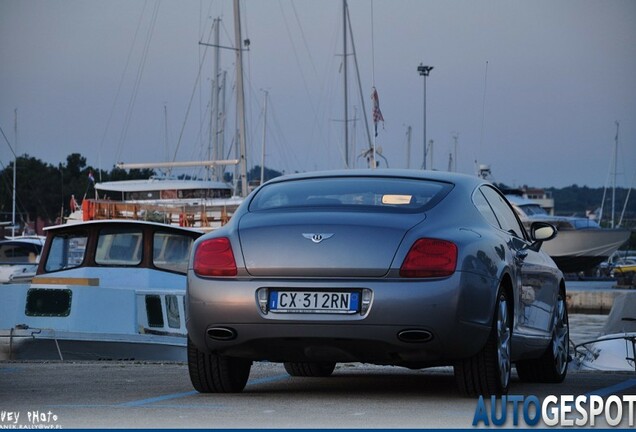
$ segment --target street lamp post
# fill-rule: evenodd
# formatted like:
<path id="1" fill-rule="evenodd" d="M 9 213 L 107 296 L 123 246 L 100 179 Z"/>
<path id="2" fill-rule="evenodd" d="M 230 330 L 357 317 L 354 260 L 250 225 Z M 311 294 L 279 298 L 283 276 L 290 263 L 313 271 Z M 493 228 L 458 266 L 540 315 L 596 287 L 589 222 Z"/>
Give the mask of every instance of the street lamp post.
<path id="1" fill-rule="evenodd" d="M 426 147 L 426 77 L 429 76 L 430 71 L 433 69 L 433 66 L 426 66 L 421 63 L 417 68 L 420 75 L 424 77 L 423 94 L 423 160 L 422 169 L 426 169 L 427 150 Z"/>

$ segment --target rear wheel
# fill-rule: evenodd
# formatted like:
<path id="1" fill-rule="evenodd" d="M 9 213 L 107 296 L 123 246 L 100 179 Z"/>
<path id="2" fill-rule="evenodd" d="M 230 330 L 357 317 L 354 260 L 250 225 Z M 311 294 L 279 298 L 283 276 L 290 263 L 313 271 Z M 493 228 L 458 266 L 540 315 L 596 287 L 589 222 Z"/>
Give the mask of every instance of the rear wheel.
<path id="1" fill-rule="evenodd" d="M 249 360 L 230 357 L 213 354 L 200 351 L 188 338 L 187 349 L 189 374 L 193 386 L 198 392 L 205 393 L 232 393 L 241 392 L 246 385 L 249 375 L 252 362 Z"/>
<path id="2" fill-rule="evenodd" d="M 564 292 L 560 292 L 557 301 L 552 337 L 551 343 L 540 358 L 520 361 L 516 363 L 517 374 L 522 381 L 529 382 L 558 383 L 562 382 L 566 377 L 569 358 L 569 327 L 567 310 Z"/>
<path id="3" fill-rule="evenodd" d="M 491 332 L 485 346 L 474 356 L 457 362 L 454 366 L 455 379 L 460 393 L 466 396 L 484 395 L 485 396 L 507 394 L 509 387 L 511 372 L 511 343 L 512 329 L 509 311 L 509 296 L 505 291 L 501 291 L 498 296 Z"/>
<path id="4" fill-rule="evenodd" d="M 285 369 L 290 376 L 299 377 L 326 377 L 331 375 L 335 369 L 336 363 L 334 362 L 285 362 L 284 365 Z"/>

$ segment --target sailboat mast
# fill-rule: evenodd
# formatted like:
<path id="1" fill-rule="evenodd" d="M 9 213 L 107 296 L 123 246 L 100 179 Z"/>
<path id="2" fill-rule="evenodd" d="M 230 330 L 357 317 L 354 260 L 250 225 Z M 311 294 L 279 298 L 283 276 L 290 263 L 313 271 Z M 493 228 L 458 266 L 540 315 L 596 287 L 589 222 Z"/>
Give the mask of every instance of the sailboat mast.
<path id="1" fill-rule="evenodd" d="M 614 170 L 613 181 L 612 200 L 611 223 L 611 228 L 615 228 L 615 206 L 616 188 L 617 170 L 618 148 L 619 125 L 619 121 L 615 121 L 616 127 L 615 143 L 614 156 Z"/>
<path id="2" fill-rule="evenodd" d="M 169 157 L 169 149 L 168 128 L 168 122 L 167 109 L 167 105 L 168 104 L 164 103 L 164 134 L 164 143 L 166 159 L 167 161 Z"/>
<path id="3" fill-rule="evenodd" d="M 376 163 L 375 140 L 371 140 L 371 135 L 369 127 L 368 118 L 365 105 L 361 82 L 360 73 L 354 39 L 350 16 L 347 9 L 346 17 L 348 24 L 349 32 L 351 36 L 351 45 L 358 87 L 358 88 L 365 126 L 366 133 L 369 147 L 369 151 L 371 151 L 372 158 L 371 163 L 372 167 L 375 169 Z"/>
<path id="4" fill-rule="evenodd" d="M 225 136 L 226 106 L 226 83 L 227 71 L 223 71 L 223 76 L 221 82 L 221 96 L 219 118 L 219 132 L 218 130 L 220 151 L 221 158 L 225 158 L 229 156 L 225 156 Z M 224 182 L 225 172 L 225 168 L 226 167 L 222 166 L 219 173 L 219 179 Z"/>
<path id="5" fill-rule="evenodd" d="M 212 81 L 212 116 L 211 120 L 212 122 L 211 129 L 213 149 L 213 159 L 222 159 L 224 155 L 219 143 L 219 96 L 220 56 L 220 50 L 219 46 L 220 40 L 220 18 L 216 18 L 214 21 L 214 42 L 215 46 L 214 55 L 214 77 Z M 219 180 L 219 173 L 217 168 L 213 168 L 213 176 L 215 180 Z"/>
<path id="6" fill-rule="evenodd" d="M 16 214 L 16 178 L 17 162 L 18 140 L 18 122 L 17 107 L 14 111 L 14 134 L 15 148 L 14 153 L 13 176 L 12 204 L 12 226 L 11 230 L 12 232 L 12 236 L 15 236 Z"/>
<path id="7" fill-rule="evenodd" d="M 349 135 L 348 130 L 348 88 L 347 59 L 347 1 L 343 0 L 343 66 L 344 88 L 344 139 L 345 147 L 345 167 L 349 169 L 349 144 L 348 139 Z"/>
<path id="8" fill-rule="evenodd" d="M 260 184 L 264 183 L 265 156 L 266 138 L 267 113 L 268 95 L 268 90 L 263 90 L 265 94 L 264 108 L 263 119 L 263 123 L 262 146 L 262 156 L 261 167 L 260 180 Z"/>
<path id="9" fill-rule="evenodd" d="M 236 52 L 237 106 L 237 112 L 240 146 L 240 153 L 239 157 L 240 165 L 241 196 L 246 197 L 248 192 L 247 187 L 246 149 L 246 135 L 244 91 L 243 80 L 243 64 L 242 45 L 240 19 L 240 13 L 239 0 L 234 0 L 234 20 L 235 36 Z"/>

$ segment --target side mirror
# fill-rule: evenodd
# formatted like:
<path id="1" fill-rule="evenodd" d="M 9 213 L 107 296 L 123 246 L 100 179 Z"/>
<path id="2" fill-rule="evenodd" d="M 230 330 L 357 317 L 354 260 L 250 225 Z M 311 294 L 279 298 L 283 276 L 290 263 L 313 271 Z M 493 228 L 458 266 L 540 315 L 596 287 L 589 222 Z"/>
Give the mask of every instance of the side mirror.
<path id="1" fill-rule="evenodd" d="M 557 235 L 557 229 L 552 225 L 548 223 L 544 222 L 533 222 L 530 228 L 530 233 L 533 244 L 529 248 L 535 251 L 539 251 L 543 242 L 548 241 L 554 239 Z"/>
<path id="2" fill-rule="evenodd" d="M 534 222 L 531 226 L 531 237 L 533 241 L 547 241 L 551 240 L 557 236 L 557 232 L 556 228 L 552 225 L 548 223 L 542 222 Z"/>

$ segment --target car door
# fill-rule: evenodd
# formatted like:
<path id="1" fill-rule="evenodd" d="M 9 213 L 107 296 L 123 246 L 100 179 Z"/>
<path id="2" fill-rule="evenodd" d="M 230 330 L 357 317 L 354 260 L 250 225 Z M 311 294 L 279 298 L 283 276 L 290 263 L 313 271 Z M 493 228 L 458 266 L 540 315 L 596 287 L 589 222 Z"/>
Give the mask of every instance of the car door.
<path id="1" fill-rule="evenodd" d="M 515 332 L 544 335 L 550 334 L 555 305 L 558 292 L 558 280 L 555 266 L 549 257 L 543 253 L 529 248 L 531 241 L 514 211 L 506 199 L 494 188 L 484 184 L 480 189 L 486 199 L 492 208 L 502 230 L 510 234 L 509 240 L 507 243 L 513 258 L 516 276 L 517 288 L 515 292 Z"/>

